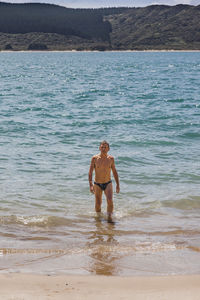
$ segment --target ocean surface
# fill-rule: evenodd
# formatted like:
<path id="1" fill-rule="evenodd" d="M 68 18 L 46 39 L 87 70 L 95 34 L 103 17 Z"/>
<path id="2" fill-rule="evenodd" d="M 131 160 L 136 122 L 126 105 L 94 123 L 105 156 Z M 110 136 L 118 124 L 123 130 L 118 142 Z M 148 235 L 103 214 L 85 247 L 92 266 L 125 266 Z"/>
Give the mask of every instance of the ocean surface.
<path id="1" fill-rule="evenodd" d="M 0 53 L 0 272 L 27 272 L 51 274 L 65 273 L 72 274 L 137 275 L 200 274 L 200 52 L 30 52 Z M 113 223 L 108 223 L 106 215 L 106 201 L 104 196 L 101 216 L 97 217 L 94 208 L 94 196 L 89 192 L 88 181 L 88 173 L 91 157 L 99 152 L 99 142 L 105 139 L 110 143 L 110 154 L 114 156 L 120 179 L 121 189 L 120 194 L 114 193 L 114 211 Z"/>

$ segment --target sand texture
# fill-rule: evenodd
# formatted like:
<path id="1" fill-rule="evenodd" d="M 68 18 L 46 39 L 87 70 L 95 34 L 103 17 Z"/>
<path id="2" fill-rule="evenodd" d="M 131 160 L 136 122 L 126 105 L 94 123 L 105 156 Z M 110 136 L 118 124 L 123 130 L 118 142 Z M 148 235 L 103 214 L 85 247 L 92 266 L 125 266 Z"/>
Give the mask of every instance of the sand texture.
<path id="1" fill-rule="evenodd" d="M 200 300 L 200 275 L 182 276 L 150 277 L 117 277 L 95 276 L 75 276 L 59 275 L 55 276 L 20 274 L 0 274 L 0 299 L 7 300 L 58 299 L 82 300 L 86 299 L 90 300 L 97 299 L 116 299 L 157 300 L 187 300 Z"/>

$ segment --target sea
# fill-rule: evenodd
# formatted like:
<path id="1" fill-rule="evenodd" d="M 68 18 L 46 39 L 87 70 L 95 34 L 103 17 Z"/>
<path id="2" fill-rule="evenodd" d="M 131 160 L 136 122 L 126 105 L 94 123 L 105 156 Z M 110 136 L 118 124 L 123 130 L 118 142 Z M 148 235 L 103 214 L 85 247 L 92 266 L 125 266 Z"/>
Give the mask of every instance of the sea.
<path id="1" fill-rule="evenodd" d="M 200 274 L 200 52 L 0 52 L 0 273 L 11 273 L 64 274 L 128 276 L 138 276 L 184 274 Z M 115 181 L 112 176 L 114 191 L 114 206 L 113 223 L 107 221 L 107 203 L 103 194 L 102 212 L 97 217 L 94 206 L 94 195 L 89 192 L 88 173 L 92 155 L 99 154 L 99 145 L 102 140 L 107 140 L 110 144 L 110 153 L 115 159 L 115 164 L 119 175 L 121 192 L 117 195 Z"/>

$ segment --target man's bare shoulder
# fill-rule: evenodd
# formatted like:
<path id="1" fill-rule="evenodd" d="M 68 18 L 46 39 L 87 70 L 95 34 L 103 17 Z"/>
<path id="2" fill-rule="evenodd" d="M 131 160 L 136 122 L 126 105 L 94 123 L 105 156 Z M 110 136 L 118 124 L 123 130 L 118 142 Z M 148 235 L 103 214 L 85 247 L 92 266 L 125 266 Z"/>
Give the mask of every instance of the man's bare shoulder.
<path id="1" fill-rule="evenodd" d="M 92 156 L 92 162 L 94 162 L 100 157 L 99 154 L 95 154 L 97 155 Z"/>
<path id="2" fill-rule="evenodd" d="M 100 156 L 101 155 L 97 154 L 93 156 L 92 159 L 96 159 L 100 157 Z"/>
<path id="3" fill-rule="evenodd" d="M 114 161 L 114 157 L 112 155 L 108 155 L 107 158 L 112 161 Z"/>

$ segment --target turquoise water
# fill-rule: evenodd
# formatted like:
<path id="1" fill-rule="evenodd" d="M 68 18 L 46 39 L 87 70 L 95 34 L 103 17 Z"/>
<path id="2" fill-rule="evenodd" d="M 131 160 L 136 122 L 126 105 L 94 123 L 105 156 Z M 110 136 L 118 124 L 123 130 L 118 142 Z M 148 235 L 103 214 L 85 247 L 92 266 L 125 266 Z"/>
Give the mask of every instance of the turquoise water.
<path id="1" fill-rule="evenodd" d="M 199 160 L 200 136 L 200 52 L 121 52 L 113 53 L 39 52 L 37 53 L 0 53 L 0 185 L 1 189 L 0 200 L 0 270 L 7 271 L 64 272 L 106 274 L 110 275 L 127 274 L 138 274 L 199 273 L 200 233 L 199 227 L 200 199 L 200 167 Z M 97 220 L 94 210 L 94 200 L 88 189 L 88 171 L 91 157 L 98 152 L 99 142 L 105 139 L 110 142 L 110 153 L 114 156 L 121 183 L 121 194 L 114 194 L 115 214 L 115 224 L 107 224 L 105 216 L 106 204 L 104 199 L 102 217 Z"/>

